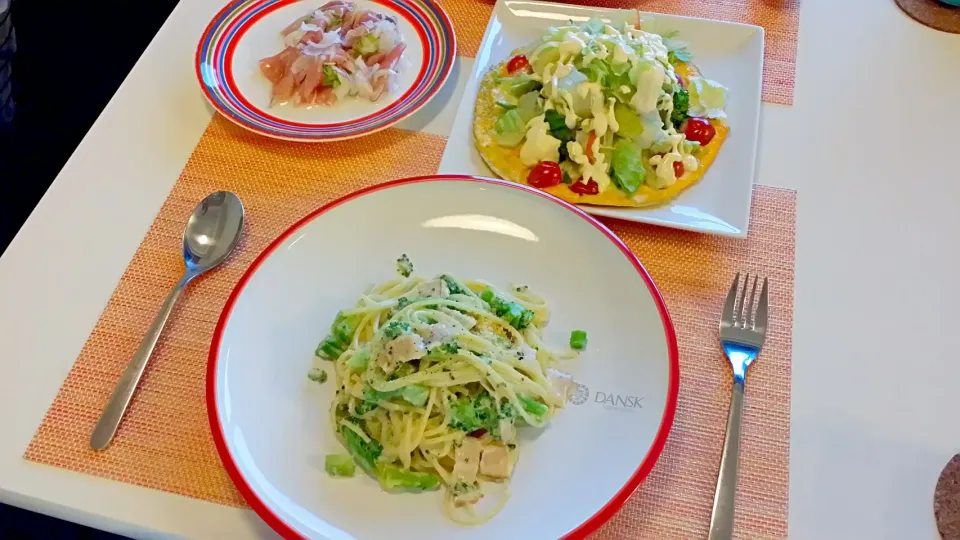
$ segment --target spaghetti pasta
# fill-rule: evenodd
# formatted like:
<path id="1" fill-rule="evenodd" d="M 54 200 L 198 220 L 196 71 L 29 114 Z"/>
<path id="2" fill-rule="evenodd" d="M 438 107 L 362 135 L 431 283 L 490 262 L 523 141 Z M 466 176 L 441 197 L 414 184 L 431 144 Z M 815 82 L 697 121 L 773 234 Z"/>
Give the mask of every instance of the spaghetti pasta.
<path id="1" fill-rule="evenodd" d="M 515 428 L 524 425 L 544 427 L 575 387 L 571 377 L 554 366 L 577 352 L 549 349 L 541 337 L 550 317 L 547 303 L 524 286 L 501 290 L 483 281 L 462 281 L 447 273 L 430 280 L 413 274 L 411 261 L 403 256 L 398 262 L 399 277 L 367 289 L 353 307 L 339 312 L 328 336 L 318 345 L 317 356 L 333 362 L 337 387 L 330 411 L 331 423 L 339 439 L 362 468 L 376 477 L 386 490 L 422 490 L 445 486 L 445 513 L 458 524 L 476 525 L 492 517 L 506 503 L 504 496 L 487 515 L 478 515 L 473 507 L 485 494 L 481 482 L 508 482 L 518 457 Z"/>

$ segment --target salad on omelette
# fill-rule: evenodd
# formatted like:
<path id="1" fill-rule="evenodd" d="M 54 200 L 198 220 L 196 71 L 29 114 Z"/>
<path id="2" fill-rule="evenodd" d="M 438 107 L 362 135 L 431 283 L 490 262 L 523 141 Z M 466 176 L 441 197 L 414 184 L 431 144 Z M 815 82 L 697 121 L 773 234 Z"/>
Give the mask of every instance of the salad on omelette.
<path id="1" fill-rule="evenodd" d="M 711 164 L 729 130 L 724 121 L 727 88 L 700 75 L 685 44 L 675 38 L 675 32 L 656 33 L 648 22 L 614 24 L 595 18 L 580 25 L 572 24 L 548 28 L 540 38 L 490 70 L 481 82 L 474 117 L 474 138 L 481 156 L 494 172 L 505 179 L 539 188 L 571 203 L 613 206 L 644 207 L 665 203 L 699 180 Z"/>

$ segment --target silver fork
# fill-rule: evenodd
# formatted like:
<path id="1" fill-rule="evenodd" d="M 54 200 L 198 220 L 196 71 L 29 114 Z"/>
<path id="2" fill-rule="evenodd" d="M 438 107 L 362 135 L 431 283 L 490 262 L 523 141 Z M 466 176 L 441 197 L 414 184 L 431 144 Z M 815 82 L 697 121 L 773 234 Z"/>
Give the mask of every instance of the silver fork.
<path id="1" fill-rule="evenodd" d="M 759 354 L 765 339 L 768 320 L 768 279 L 763 278 L 759 299 L 755 303 L 759 276 L 754 276 L 748 303 L 746 294 L 750 281 L 750 274 L 746 276 L 740 289 L 740 272 L 735 277 L 724 304 L 719 329 L 721 345 L 731 365 L 733 374 L 733 389 L 725 439 L 710 525 L 708 540 L 729 540 L 732 536 L 734 516 L 734 506 L 737 483 L 743 401 L 746 371 Z"/>

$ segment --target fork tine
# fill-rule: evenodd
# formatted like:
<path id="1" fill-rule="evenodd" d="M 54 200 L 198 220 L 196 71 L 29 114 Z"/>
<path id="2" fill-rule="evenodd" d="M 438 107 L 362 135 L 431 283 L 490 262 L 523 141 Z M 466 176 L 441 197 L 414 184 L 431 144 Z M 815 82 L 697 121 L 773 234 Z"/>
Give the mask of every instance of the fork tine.
<path id="1" fill-rule="evenodd" d="M 756 328 L 761 329 L 765 329 L 768 322 L 768 285 L 767 278 L 764 278 L 756 313 L 755 324 Z"/>
<path id="2" fill-rule="evenodd" d="M 759 277 L 755 276 L 749 300 L 746 306 L 745 328 L 752 329 L 754 328 L 754 317 L 753 313 L 755 305 L 756 295 Z"/>
<path id="3" fill-rule="evenodd" d="M 744 280 L 736 312 L 738 316 L 735 320 L 739 323 L 736 326 L 742 327 L 750 310 L 750 306 L 745 305 L 745 297 L 749 282 L 750 274 L 747 273 Z"/>
<path id="4" fill-rule="evenodd" d="M 722 317 L 722 321 L 733 324 L 735 318 L 734 309 L 735 311 L 736 295 L 740 278 L 740 273 L 738 272 L 735 276 L 725 301 L 721 317 Z"/>

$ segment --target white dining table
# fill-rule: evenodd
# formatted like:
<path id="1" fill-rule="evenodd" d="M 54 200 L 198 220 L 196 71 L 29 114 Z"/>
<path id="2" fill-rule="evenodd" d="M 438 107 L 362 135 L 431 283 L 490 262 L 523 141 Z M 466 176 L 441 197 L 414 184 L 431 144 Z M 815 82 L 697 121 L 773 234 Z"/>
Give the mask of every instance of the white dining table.
<path id="1" fill-rule="evenodd" d="M 789 537 L 800 539 L 937 539 L 933 510 L 934 485 L 942 468 L 960 449 L 960 296 L 957 276 L 960 260 L 960 124 L 960 37 L 925 28 L 907 17 L 889 0 L 802 0 L 794 104 L 790 107 L 763 105 L 757 182 L 798 191 L 790 440 Z M 239 540 L 274 536 L 252 512 L 27 462 L 21 457 L 125 269 L 213 114 L 199 91 L 192 62 L 198 37 L 223 0 L 181 0 L 0 260 L 0 502 L 137 538 L 177 537 Z M 407 120 L 405 126 L 447 136 L 473 60 L 461 58 L 453 80 L 428 109 Z"/>

